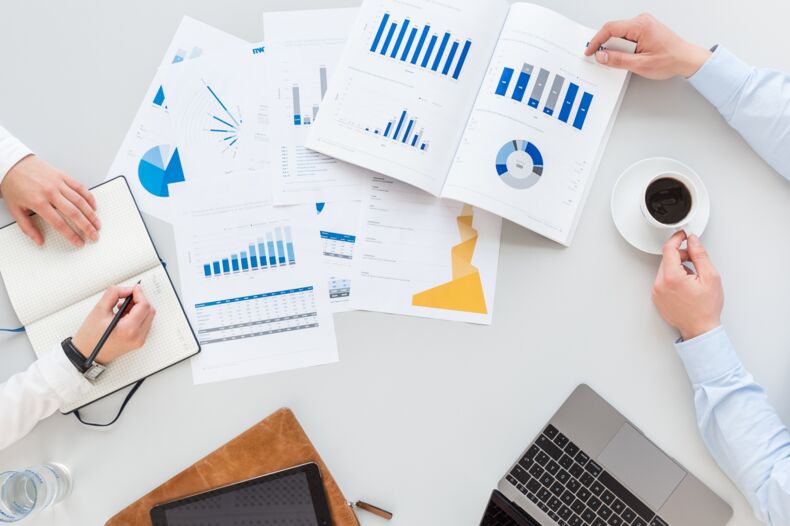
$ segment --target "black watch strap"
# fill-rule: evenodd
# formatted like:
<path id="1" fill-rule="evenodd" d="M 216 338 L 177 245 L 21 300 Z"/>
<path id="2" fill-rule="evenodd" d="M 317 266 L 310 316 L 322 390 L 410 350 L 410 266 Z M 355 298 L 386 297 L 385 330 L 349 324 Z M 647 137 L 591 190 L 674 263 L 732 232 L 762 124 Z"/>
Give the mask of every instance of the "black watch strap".
<path id="1" fill-rule="evenodd" d="M 86 366 L 86 359 L 80 352 L 73 343 L 71 337 L 64 340 L 61 344 L 64 352 L 70 361 L 81 374 L 83 374 L 90 368 Z"/>

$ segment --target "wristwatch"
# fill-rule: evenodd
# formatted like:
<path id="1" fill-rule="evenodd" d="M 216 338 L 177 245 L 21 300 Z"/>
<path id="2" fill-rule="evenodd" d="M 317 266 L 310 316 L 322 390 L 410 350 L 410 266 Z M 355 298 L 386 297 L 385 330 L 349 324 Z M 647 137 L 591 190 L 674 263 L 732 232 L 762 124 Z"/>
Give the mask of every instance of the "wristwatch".
<path id="1" fill-rule="evenodd" d="M 106 369 L 104 366 L 94 361 L 89 362 L 81 352 L 77 348 L 72 341 L 71 336 L 63 341 L 61 345 L 66 355 L 70 361 L 81 374 L 87 379 L 92 382 L 96 380 Z"/>

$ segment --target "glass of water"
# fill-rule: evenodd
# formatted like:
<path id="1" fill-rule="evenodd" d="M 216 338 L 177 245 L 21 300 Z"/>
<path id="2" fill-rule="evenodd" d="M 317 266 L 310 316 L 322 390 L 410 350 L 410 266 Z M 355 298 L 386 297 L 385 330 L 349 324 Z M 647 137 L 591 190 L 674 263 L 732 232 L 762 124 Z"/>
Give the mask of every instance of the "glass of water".
<path id="1" fill-rule="evenodd" d="M 65 466 L 55 463 L 48 463 L 41 465 L 17 471 L 9 471 L 0 473 L 0 523 L 15 522 L 50 507 L 63 500 L 69 495 L 72 485 L 72 480 L 70 472 Z"/>

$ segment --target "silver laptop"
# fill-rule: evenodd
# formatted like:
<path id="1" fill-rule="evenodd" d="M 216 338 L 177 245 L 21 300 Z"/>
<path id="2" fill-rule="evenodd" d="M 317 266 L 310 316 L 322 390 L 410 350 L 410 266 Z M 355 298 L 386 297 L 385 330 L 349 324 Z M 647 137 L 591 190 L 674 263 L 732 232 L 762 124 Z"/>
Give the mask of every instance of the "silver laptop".
<path id="1" fill-rule="evenodd" d="M 732 509 L 698 479 L 644 436 L 642 432 L 587 385 L 580 385 L 551 419 L 548 424 L 500 481 L 483 519 L 482 526 L 511 523 L 492 520 L 495 515 L 512 515 L 512 524 L 522 525 L 601 526 L 724 526 L 732 515 Z"/>

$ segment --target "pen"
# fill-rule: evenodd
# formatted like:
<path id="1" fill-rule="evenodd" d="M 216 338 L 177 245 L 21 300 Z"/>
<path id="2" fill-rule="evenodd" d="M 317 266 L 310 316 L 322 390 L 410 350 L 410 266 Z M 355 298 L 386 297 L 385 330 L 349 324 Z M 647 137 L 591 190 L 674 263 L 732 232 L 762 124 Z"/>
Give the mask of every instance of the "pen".
<path id="1" fill-rule="evenodd" d="M 133 298 L 133 294 L 130 294 L 124 301 L 100 339 L 90 356 L 86 359 L 85 366 L 87 367 L 91 367 L 94 361 L 119 321 L 131 303 Z M 137 285 L 141 284 L 141 280 L 136 283 Z"/>

